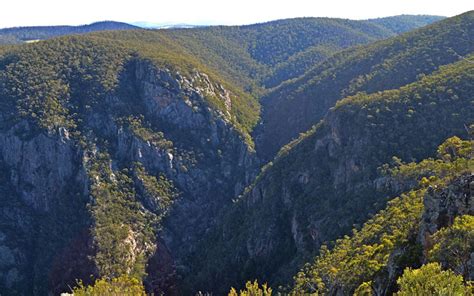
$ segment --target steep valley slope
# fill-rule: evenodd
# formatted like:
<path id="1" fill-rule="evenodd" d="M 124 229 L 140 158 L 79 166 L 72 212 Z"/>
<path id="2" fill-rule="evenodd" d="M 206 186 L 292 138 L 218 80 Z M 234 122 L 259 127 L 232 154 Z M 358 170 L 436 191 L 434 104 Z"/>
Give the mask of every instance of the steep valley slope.
<path id="1" fill-rule="evenodd" d="M 471 53 L 473 49 L 472 35 L 474 31 L 474 14 L 472 11 L 461 15 L 441 21 L 423 28 L 392 38 L 374 43 L 368 46 L 352 48 L 338 53 L 315 66 L 303 75 L 291 81 L 284 83 L 264 96 L 261 101 L 262 107 L 261 123 L 254 133 L 259 154 L 265 160 L 271 160 L 281 147 L 309 129 L 323 117 L 329 108 L 335 105 L 336 101 L 359 92 L 374 93 L 378 91 L 400 87 L 434 71 L 441 65 L 448 64 L 458 60 L 460 56 Z"/>
<path id="2" fill-rule="evenodd" d="M 245 131 L 236 124 L 237 95 L 194 65 L 189 72 L 182 71 L 160 64 L 158 55 L 140 53 L 127 47 L 96 38 L 68 37 L 19 48 L 4 55 L 1 60 L 1 122 L 0 145 L 2 171 L 1 262 L 1 290 L 5 293 L 36 294 L 65 291 L 79 279 L 90 281 L 90 275 L 114 277 L 124 273 L 144 277 L 146 263 L 155 254 L 161 264 L 160 268 L 172 275 L 175 258 L 185 249 L 192 248 L 193 242 L 206 231 L 218 209 L 246 186 L 255 174 L 258 163 Z M 158 269 L 148 271 L 147 282 L 154 283 L 149 289 L 170 290 Z M 173 212 L 157 241 L 156 235 L 162 219 L 174 201 Z"/>
<path id="3" fill-rule="evenodd" d="M 414 83 L 395 90 L 389 90 L 369 95 L 363 93 L 343 99 L 332 108 L 320 123 L 281 150 L 275 159 L 265 166 L 255 181 L 222 217 L 220 222 L 191 260 L 196 260 L 200 269 L 192 272 L 199 288 L 203 288 L 209 282 L 238 286 L 250 279 L 257 278 L 276 287 L 289 281 L 300 267 L 317 253 L 322 245 L 350 232 L 354 225 L 360 225 L 378 210 L 382 209 L 388 200 L 408 188 L 380 173 L 383 166 L 393 162 L 419 160 L 429 157 L 444 140 L 453 135 L 468 137 L 466 127 L 474 121 L 473 91 L 474 65 L 466 60 L 445 66 Z"/>
<path id="4" fill-rule="evenodd" d="M 382 174 L 380 170 L 396 156 L 407 162 L 432 156 L 437 146 L 453 134 L 467 138 L 466 126 L 473 122 L 474 66 L 466 60 L 473 59 L 473 12 L 444 20 L 430 16 L 401 16 L 362 21 L 322 18 L 290 19 L 246 26 L 161 30 L 119 30 L 53 38 L 54 27 L 44 29 L 43 41 L 27 44 L 0 46 L 0 295 L 43 295 L 70 292 L 80 279 L 86 287 L 99 279 L 111 282 L 124 276 L 143 284 L 148 293 L 171 295 L 192 295 L 201 290 L 221 295 L 255 277 L 274 286 L 291 284 L 291 277 L 317 254 L 321 245 L 349 233 L 353 225 L 362 225 L 370 215 L 385 207 L 388 200 L 414 186 L 415 181 L 404 183 Z M 297 294 L 304 290 L 297 281 L 290 288 Z M 435 22 L 431 25 L 402 35 L 397 35 Z M 300 133 L 305 134 L 282 148 Z M 274 161 L 267 163 L 281 149 Z"/>

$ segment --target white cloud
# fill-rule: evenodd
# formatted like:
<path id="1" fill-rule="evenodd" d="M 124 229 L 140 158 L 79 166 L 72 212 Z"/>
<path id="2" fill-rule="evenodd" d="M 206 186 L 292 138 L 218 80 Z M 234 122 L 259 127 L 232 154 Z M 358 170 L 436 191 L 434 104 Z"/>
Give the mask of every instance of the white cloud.
<path id="1" fill-rule="evenodd" d="M 307 16 L 320 16 L 359 19 L 370 18 L 402 14 L 427 14 L 451 16 L 473 9 L 474 5 L 471 0 L 453 0 L 449 1 L 433 0 L 290 0 L 156 0 L 83 0 L 79 1 L 51 0 L 2 0 L 0 15 L 0 27 L 35 25 L 83 24 L 101 20 L 112 20 L 129 22 L 144 21 L 159 23 L 171 22 L 178 23 L 246 24 L 284 18 Z"/>

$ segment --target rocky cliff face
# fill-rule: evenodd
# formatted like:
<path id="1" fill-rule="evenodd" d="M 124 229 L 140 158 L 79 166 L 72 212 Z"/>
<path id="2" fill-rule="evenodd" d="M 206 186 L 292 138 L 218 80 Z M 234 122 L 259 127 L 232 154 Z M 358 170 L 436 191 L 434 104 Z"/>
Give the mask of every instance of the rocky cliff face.
<path id="1" fill-rule="evenodd" d="M 424 199 L 424 211 L 420 228 L 419 236 L 419 241 L 425 251 L 430 250 L 433 244 L 432 237 L 438 230 L 452 225 L 456 217 L 464 215 L 474 215 L 474 175 L 470 174 L 454 179 L 446 188 L 436 188 L 430 187 Z M 468 275 L 471 281 L 474 277 L 474 252 L 471 252 L 470 259 L 465 273 L 459 265 L 455 271 L 459 273 Z M 425 262 L 427 253 L 425 252 L 424 257 Z"/>
<path id="2" fill-rule="evenodd" d="M 159 247 L 148 268 L 149 290 L 175 287 L 175 265 L 185 268 L 186 262 L 181 261 L 193 248 L 196 242 L 212 224 L 221 207 L 226 204 L 247 185 L 254 176 L 258 163 L 254 152 L 231 122 L 230 115 L 232 104 L 230 93 L 221 84 L 212 82 L 206 74 L 195 71 L 192 76 L 185 76 L 164 68 L 158 68 L 146 60 L 134 59 L 124 67 L 117 91 L 107 95 L 104 103 L 80 114 L 81 122 L 78 128 L 82 137 L 74 136 L 64 127 L 47 131 L 39 129 L 26 119 L 13 124 L 4 121 L 0 137 L 0 161 L 2 169 L 0 223 L 5 226 L 0 234 L 0 290 L 42 295 L 49 291 L 59 292 L 67 288 L 66 284 L 73 285 L 76 278 L 87 278 L 91 274 L 97 275 L 97 266 L 86 256 L 96 254 L 90 230 L 96 218 L 88 208 L 96 202 L 90 188 L 103 182 L 90 174 L 97 154 L 106 151 L 110 156 L 111 180 L 114 173 L 140 163 L 151 176 L 163 176 L 172 181 L 179 196 L 172 207 L 154 244 Z M 160 199 L 144 201 L 144 196 L 138 198 L 147 211 L 158 211 Z M 136 252 L 144 252 L 132 234 L 127 240 Z M 227 112 L 220 111 L 209 104 L 209 96 L 226 107 Z M 137 125 L 135 109 L 143 115 Z M 62 261 L 62 266 L 54 266 L 58 260 Z M 83 260 L 76 260 L 79 255 Z"/>
<path id="3" fill-rule="evenodd" d="M 455 179 L 445 188 L 430 187 L 424 199 L 424 211 L 419 236 L 419 240 L 427 250 L 430 246 L 430 241 L 429 237 L 442 228 L 447 227 L 453 224 L 455 217 L 463 215 L 474 215 L 474 175 L 471 174 Z"/>
<path id="4" fill-rule="evenodd" d="M 230 267 L 224 276 L 211 266 L 209 274 L 202 276 L 202 280 L 214 276 L 213 282 L 229 281 L 228 286 L 241 283 L 250 278 L 257 278 L 275 285 L 287 282 L 303 262 L 309 261 L 318 251 L 322 243 L 334 240 L 362 224 L 368 217 L 384 207 L 386 202 L 411 185 L 398 183 L 382 174 L 383 166 L 397 160 L 394 155 L 405 161 L 428 158 L 440 143 L 453 134 L 463 135 L 465 131 L 463 122 L 472 120 L 472 110 L 458 116 L 455 110 L 463 110 L 470 99 L 469 86 L 458 88 L 460 101 L 451 100 L 449 94 L 443 91 L 437 92 L 435 88 L 446 84 L 444 72 L 419 82 L 395 91 L 389 91 L 368 96 L 364 94 L 347 99 L 329 111 L 321 123 L 292 143 L 282 148 L 275 160 L 267 165 L 247 192 L 229 211 L 214 235 L 210 237 L 208 247 L 222 259 L 222 265 Z M 470 72 L 460 68 L 452 71 L 446 67 L 447 76 Z M 435 129 L 436 133 L 426 132 Z M 471 80 L 466 76 L 464 82 Z"/>
<path id="5" fill-rule="evenodd" d="M 473 215 L 474 191 L 473 192 L 474 179 L 474 175 L 470 174 L 466 174 L 461 176 L 456 177 L 445 186 L 429 187 L 426 192 L 423 198 L 423 213 L 419 224 L 418 233 L 413 233 L 415 250 L 419 246 L 420 252 L 413 253 L 413 248 L 406 247 L 396 249 L 390 256 L 386 269 L 376 277 L 372 286 L 374 295 L 389 295 L 397 289 L 396 281 L 402 274 L 405 267 L 403 261 L 399 258 L 420 255 L 419 262 L 413 258 L 411 264 L 420 265 L 428 262 L 427 257 L 428 252 L 433 248 L 432 236 L 440 229 L 451 226 L 456 218 L 465 215 Z M 468 262 L 467 279 L 472 279 L 472 273 L 474 269 L 474 263 L 472 259 Z M 460 267 L 454 271 L 461 275 L 465 273 Z M 474 257 L 472 252 L 470 258 Z"/>
<path id="6" fill-rule="evenodd" d="M 1 202 L 0 206 L 2 213 L 0 220 L 2 224 L 2 235 L 0 263 L 1 273 L 0 286 L 2 291 L 18 291 L 25 294 L 36 293 L 45 293 L 44 283 L 48 282 L 48 272 L 57 252 L 61 252 L 66 242 L 73 239 L 87 224 L 87 215 L 84 205 L 88 198 L 88 178 L 82 162 L 82 153 L 65 133 L 61 132 L 54 135 L 35 132 L 26 120 L 22 120 L 10 128 L 0 133 L 0 159 L 2 169 Z"/>
<path id="7" fill-rule="evenodd" d="M 175 205 L 173 212 L 181 214 L 172 214 L 169 218 L 168 230 L 174 234 L 166 234 L 171 238 L 168 242 L 175 251 L 189 248 L 188 240 L 192 237 L 199 237 L 213 219 L 213 215 L 224 204 L 243 190 L 255 174 L 258 163 L 254 153 L 230 122 L 229 118 L 230 114 L 217 111 L 209 106 L 203 97 L 212 95 L 223 101 L 227 109 L 232 108 L 228 92 L 221 85 L 212 83 L 206 74 L 197 72 L 190 78 L 178 75 L 174 77 L 169 71 L 156 69 L 144 62 L 137 62 L 133 79 L 145 109 L 145 117 L 161 129 L 168 139 L 175 143 L 175 147 L 164 149 L 134 135 L 128 134 L 122 130 L 117 130 L 117 147 L 116 158 L 121 161 L 140 162 L 151 172 L 164 172 L 167 177 L 173 181 L 183 196 Z"/>
<path id="8" fill-rule="evenodd" d="M 246 194 L 229 211 L 218 229 L 219 234 L 211 235 L 212 244 L 202 249 L 211 248 L 210 254 L 222 259 L 222 266 L 227 266 L 225 273 L 219 273 L 210 266 L 211 272 L 200 277 L 198 286 L 204 289 L 206 280 L 218 283 L 224 282 L 226 286 L 238 285 L 250 278 L 257 278 L 261 281 L 268 281 L 274 286 L 288 282 L 304 262 L 311 259 L 323 243 L 333 240 L 343 233 L 348 233 L 354 224 L 361 223 L 367 219 L 367 214 L 383 207 L 386 201 L 383 196 L 393 197 L 405 187 L 390 179 L 381 177 L 376 174 L 376 167 L 366 165 L 373 156 L 367 149 L 371 137 L 363 132 L 356 135 L 344 127 L 344 118 L 332 114 L 318 129 L 318 135 L 304 140 L 293 147 L 290 154 L 281 156 L 276 163 L 269 165 Z M 220 289 L 216 286 L 208 285 L 208 289 Z M 205 265 L 209 258 L 202 260 Z M 213 290 L 222 293 L 226 291 Z M 361 204 L 365 205 L 362 211 Z"/>

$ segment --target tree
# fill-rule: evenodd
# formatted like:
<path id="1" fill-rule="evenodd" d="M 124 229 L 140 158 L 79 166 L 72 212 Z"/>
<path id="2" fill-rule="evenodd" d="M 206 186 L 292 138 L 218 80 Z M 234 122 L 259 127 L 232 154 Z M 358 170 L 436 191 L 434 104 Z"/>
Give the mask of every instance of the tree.
<path id="1" fill-rule="evenodd" d="M 231 288 L 231 289 L 228 295 L 231 296 L 271 296 L 272 294 L 272 289 L 265 284 L 264 283 L 260 289 L 260 287 L 257 280 L 256 279 L 253 283 L 249 280 L 246 284 L 246 288 L 244 290 L 240 290 L 240 292 L 236 292 L 235 288 Z"/>
<path id="2" fill-rule="evenodd" d="M 370 281 L 368 282 L 363 282 L 354 292 L 354 296 L 371 296 L 373 295 L 372 282 Z"/>
<path id="3" fill-rule="evenodd" d="M 433 247 L 428 254 L 430 261 L 437 261 L 442 263 L 443 267 L 455 270 L 459 270 L 466 279 L 469 274 L 470 261 L 471 255 L 474 249 L 474 216 L 468 215 L 457 217 L 454 222 L 450 227 L 444 228 L 436 232 L 433 236 Z"/>
<path id="4" fill-rule="evenodd" d="M 469 287 L 464 286 L 462 276 L 456 275 L 453 271 L 449 270 L 443 271 L 439 263 L 430 263 L 423 266 L 419 269 L 414 270 L 410 268 L 405 269 L 404 274 L 396 281 L 400 287 L 400 291 L 395 295 L 402 296 L 422 296 L 426 295 L 439 296 L 443 296 L 472 295 Z"/>
<path id="5" fill-rule="evenodd" d="M 120 276 L 120 277 L 113 279 L 110 281 L 103 279 L 98 280 L 91 286 L 84 286 L 80 281 L 78 287 L 73 289 L 73 295 L 78 296 L 118 296 L 122 295 L 133 296 L 145 296 L 146 294 L 143 286 L 141 282 L 135 278 L 131 278 L 127 276 Z"/>
<path id="6" fill-rule="evenodd" d="M 459 157 L 463 157 L 465 158 L 469 157 L 472 153 L 472 143 L 468 141 L 464 141 L 458 137 L 454 136 L 446 140 L 443 144 L 439 146 L 437 151 L 438 157 L 446 161 L 450 161 Z"/>

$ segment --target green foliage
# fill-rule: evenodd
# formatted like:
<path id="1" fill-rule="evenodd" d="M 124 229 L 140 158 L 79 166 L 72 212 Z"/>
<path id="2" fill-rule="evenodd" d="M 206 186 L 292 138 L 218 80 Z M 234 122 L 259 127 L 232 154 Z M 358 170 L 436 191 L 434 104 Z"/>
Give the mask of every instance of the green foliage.
<path id="1" fill-rule="evenodd" d="M 443 271 L 438 263 L 430 263 L 419 268 L 414 270 L 409 268 L 404 271 L 403 276 L 398 279 L 397 282 L 400 287 L 400 291 L 395 295 L 404 296 L 422 296 L 426 295 L 441 296 L 453 296 L 472 295 L 470 288 L 464 285 L 463 282 L 462 276 L 457 275 L 450 270 Z"/>
<path id="2" fill-rule="evenodd" d="M 96 280 L 94 284 L 89 286 L 84 286 L 82 282 L 79 282 L 78 286 L 73 289 L 73 294 L 77 296 L 142 296 L 146 296 L 145 290 L 142 283 L 137 279 L 126 276 L 121 276 L 110 280 L 102 279 Z"/>
<path id="3" fill-rule="evenodd" d="M 369 21 L 356 21 L 339 19 L 319 18 L 298 18 L 245 26 L 195 28 L 191 29 L 163 30 L 166 35 L 177 41 L 195 55 L 206 61 L 208 65 L 221 69 L 227 79 L 240 81 L 241 85 L 258 92 L 258 85 L 254 82 L 260 82 L 266 87 L 273 87 L 288 79 L 297 77 L 318 62 L 323 60 L 332 53 L 343 48 L 393 36 L 392 30 L 380 25 L 375 25 Z M 420 22 L 406 25 L 406 31 L 431 22 L 429 19 Z"/>
<path id="4" fill-rule="evenodd" d="M 77 116 L 83 109 L 90 110 L 93 102 L 101 102 L 116 86 L 118 73 L 131 55 L 138 55 L 142 58 L 149 59 L 158 66 L 189 76 L 197 69 L 209 75 L 211 80 L 221 84 L 231 92 L 232 104 L 230 120 L 234 123 L 248 143 L 253 144 L 250 135 L 259 118 L 260 106 L 253 94 L 260 93 L 258 82 L 271 73 L 269 65 L 277 61 L 283 62 L 291 55 L 306 52 L 298 58 L 299 62 L 287 66 L 306 65 L 302 69 L 326 56 L 330 50 L 367 42 L 385 37 L 391 34 L 382 28 L 367 22 L 330 19 L 298 19 L 244 27 L 215 27 L 186 30 L 134 30 L 93 33 L 83 37 L 68 37 L 31 44 L 11 52 L 0 64 L 5 64 L 5 73 L 0 73 L 0 84 L 5 88 L 0 94 L 5 98 L 10 98 L 9 109 L 12 118 L 17 118 L 13 113 L 17 111 L 20 116 L 30 118 L 44 128 L 52 130 L 61 125 L 72 129 L 79 124 Z M 15 43 L 19 40 L 46 39 L 56 36 L 115 29 L 119 30 L 136 28 L 126 24 L 110 22 L 102 22 L 86 26 L 74 27 L 31 27 L 0 30 L 0 35 L 7 39 L 16 38 L 7 43 Z M 208 101 L 211 107 L 226 112 L 221 100 L 209 95 Z M 301 73 L 293 70 L 284 75 L 280 67 L 279 81 Z M 77 106 L 72 97 L 80 97 L 83 104 Z M 310 39 L 306 33 L 312 33 Z"/>
<path id="5" fill-rule="evenodd" d="M 154 223 L 156 225 L 160 225 L 161 219 L 166 216 L 171 206 L 177 197 L 178 195 L 174 187 L 172 182 L 168 180 L 165 176 L 161 175 L 157 177 L 148 174 L 143 166 L 139 163 L 135 163 L 134 172 L 138 180 L 137 181 L 143 188 L 145 197 L 149 197 L 149 200 L 143 203 L 153 209 L 153 213 L 156 215 Z"/>
<path id="6" fill-rule="evenodd" d="M 320 62 L 328 58 L 336 52 L 342 49 L 334 44 L 320 44 L 308 48 L 291 56 L 288 59 L 278 63 L 272 69 L 272 74 L 265 78 L 263 82 L 267 88 L 276 87 L 281 83 L 289 79 L 296 78 L 302 75 L 307 71 Z"/>
<path id="7" fill-rule="evenodd" d="M 433 243 L 432 249 L 429 252 L 429 260 L 439 262 L 446 268 L 454 270 L 459 270 L 466 279 L 469 278 L 471 254 L 474 252 L 474 216 L 468 215 L 463 215 L 465 216 L 456 217 L 454 223 L 450 226 L 437 231 L 431 238 Z"/>
<path id="8" fill-rule="evenodd" d="M 463 141 L 456 137 L 448 139 L 438 147 L 438 151 L 453 151 L 453 147 L 458 147 L 456 157 L 446 157 L 444 153 L 439 154 L 440 159 L 435 160 L 431 159 L 424 160 L 419 163 L 400 164 L 391 172 L 396 176 L 403 174 L 420 181 L 423 186 L 389 202 L 386 209 L 380 212 L 364 224 L 361 230 L 354 230 L 351 237 L 347 236 L 336 241 L 335 247 L 331 250 L 326 246 L 321 247 L 320 254 L 313 264 L 305 267 L 295 278 L 295 284 L 292 293 L 296 295 L 316 292 L 325 294 L 335 290 L 340 290 L 346 294 L 351 293 L 355 290 L 363 294 L 369 283 L 384 269 L 396 250 L 404 250 L 399 258 L 395 258 L 394 262 L 402 266 L 413 265 L 419 260 L 420 252 L 410 253 L 410 249 L 416 251 L 416 247 L 411 240 L 417 235 L 423 207 L 423 197 L 426 191 L 427 184 L 423 184 L 425 177 L 421 178 L 428 170 L 431 174 L 429 185 L 448 186 L 449 182 L 456 177 L 470 172 L 474 166 L 474 161 L 471 156 L 473 148 L 473 141 Z M 467 266 L 473 248 L 472 227 L 472 216 L 464 216 L 456 219 L 454 226 L 439 231 L 433 236 L 434 246 L 430 256 L 441 262 L 448 262 L 447 267 L 455 269 L 462 265 L 464 274 L 468 273 Z"/>
<path id="9" fill-rule="evenodd" d="M 3 87 L 0 90 L 3 100 L 0 109 L 7 117 L 16 120 L 23 118 L 27 118 L 36 123 L 39 127 L 50 130 L 60 127 L 71 129 L 77 128 L 78 123 L 77 112 L 83 108 L 103 103 L 105 95 L 115 87 L 118 81 L 118 73 L 127 54 L 123 47 L 113 45 L 109 42 L 99 42 L 93 40 L 66 38 L 19 47 L 3 56 L 0 62 L 0 83 Z M 81 101 L 75 106 L 71 106 L 78 98 L 79 96 Z"/>
<path id="10" fill-rule="evenodd" d="M 136 111 L 138 106 L 133 105 L 137 93 L 122 93 L 122 88 L 130 88 L 129 81 L 122 81 L 123 77 L 134 73 L 125 73 L 129 64 L 135 60 L 147 61 L 156 67 L 163 67 L 171 71 L 172 75 L 185 75 L 190 82 L 196 70 L 207 74 L 214 85 L 221 85 L 228 90 L 232 103 L 228 118 L 251 145 L 250 132 L 256 124 L 259 114 L 259 105 L 255 98 L 230 81 L 224 80 L 217 70 L 207 67 L 199 60 L 191 55 L 182 47 L 159 31 L 113 31 L 78 37 L 67 37 L 16 47 L 0 56 L 0 94 L 3 99 L 0 105 L 0 110 L 13 120 L 27 118 L 43 129 L 54 130 L 60 127 L 75 129 L 89 113 L 100 110 L 104 111 L 107 98 L 118 95 L 131 106 L 117 105 L 111 110 L 127 118 L 132 111 Z M 227 115 L 227 111 L 221 99 L 213 96 L 204 96 L 210 107 Z"/>
<path id="11" fill-rule="evenodd" d="M 357 98 L 374 98 L 364 93 L 375 94 L 381 91 L 400 88 L 438 70 L 441 65 L 446 65 L 460 60 L 459 55 L 466 56 L 474 52 L 474 46 L 469 37 L 474 29 L 474 12 L 467 13 L 441 21 L 427 27 L 392 38 L 376 42 L 366 46 L 355 47 L 341 51 L 317 64 L 300 77 L 286 82 L 271 90 L 262 100 L 263 107 L 262 119 L 266 126 L 257 148 L 269 160 L 284 145 L 322 119 L 330 108 L 345 97 L 357 94 Z M 424 105 L 435 110 L 440 110 L 444 100 L 436 100 L 437 94 L 450 90 L 444 94 L 446 98 L 455 101 L 456 98 L 469 100 L 469 96 L 449 95 L 453 91 L 450 86 L 454 81 L 449 81 L 440 88 L 435 84 L 426 79 L 427 87 L 420 85 L 419 97 L 422 101 L 428 93 L 433 100 L 432 105 Z M 407 118 L 413 117 L 408 108 L 403 112 Z M 374 114 L 364 114 L 368 123 Z M 378 110 L 383 115 L 386 110 L 382 104 Z M 465 81 L 467 86 L 472 80 L 472 72 L 469 79 Z M 385 96 L 397 95 L 396 91 L 392 94 L 385 92 Z M 416 106 L 418 100 L 414 98 L 412 102 Z M 466 61 L 466 70 L 471 68 Z M 452 80 L 458 79 L 453 75 Z M 395 120 L 402 120 L 398 116 Z M 281 118 L 287 118 L 284 122 Z"/>
<path id="12" fill-rule="evenodd" d="M 401 33 L 406 32 L 418 27 L 422 27 L 437 21 L 444 19 L 445 18 L 440 16 L 420 15 L 400 15 L 398 16 L 379 18 L 369 20 L 369 22 L 379 25 L 396 33 Z"/>
<path id="13" fill-rule="evenodd" d="M 452 161 L 453 159 L 473 157 L 473 150 L 472 143 L 468 141 L 464 141 L 457 137 L 452 137 L 443 143 L 438 149 L 437 154 L 438 152 L 438 157 L 446 161 Z"/>
<path id="14" fill-rule="evenodd" d="M 438 147 L 438 159 L 429 158 L 417 163 L 413 162 L 406 164 L 395 158 L 397 164 L 388 170 L 390 175 L 402 182 L 406 182 L 413 180 L 419 182 L 421 186 L 426 187 L 430 185 L 439 185 L 439 183 L 449 181 L 451 177 L 462 173 L 471 171 L 474 168 L 473 157 L 472 157 L 474 150 L 472 141 L 464 141 L 455 136 L 448 139 Z"/>
<path id="15" fill-rule="evenodd" d="M 160 194 L 163 198 L 160 211 L 151 212 L 145 209 L 139 201 L 134 186 L 133 180 L 128 174 L 127 170 L 113 172 L 110 167 L 110 161 L 107 154 L 102 153 L 97 156 L 89 170 L 90 177 L 93 182 L 91 189 L 91 194 L 94 198 L 94 203 L 90 206 L 94 222 L 92 233 L 97 250 L 94 259 L 99 270 L 100 276 L 109 279 L 124 275 L 129 275 L 136 278 L 142 278 L 145 274 L 145 267 L 146 261 L 155 250 L 155 239 L 157 230 L 162 217 L 166 214 L 167 210 L 171 203 L 171 184 L 162 178 L 159 183 L 156 178 L 147 176 L 143 168 L 137 167 L 137 174 L 150 190 L 150 194 Z"/>
<path id="16" fill-rule="evenodd" d="M 228 295 L 231 296 L 271 296 L 272 294 L 272 288 L 268 287 L 266 283 L 261 286 L 259 285 L 257 280 L 253 281 L 255 282 L 248 281 L 245 286 L 245 289 L 238 292 L 233 288 L 232 287 Z"/>
<path id="17" fill-rule="evenodd" d="M 370 281 L 368 282 L 363 282 L 354 292 L 354 296 L 371 296 L 373 295 L 372 282 Z"/>
<path id="18" fill-rule="evenodd" d="M 276 158 L 266 166 L 256 180 L 225 214 L 215 232 L 203 244 L 198 266 L 217 256 L 222 263 L 209 265 L 195 274 L 202 281 L 208 279 L 207 268 L 224 280 L 231 284 L 252 277 L 265 279 L 273 286 L 284 283 L 291 274 L 295 274 L 302 264 L 317 254 L 321 245 L 349 233 L 353 226 L 363 224 L 370 215 L 385 207 L 387 200 L 399 194 L 398 190 L 417 185 L 425 177 L 427 181 L 421 188 L 446 182 L 456 174 L 472 170 L 473 164 L 469 158 L 461 157 L 450 160 L 426 158 L 436 155 L 436 148 L 448 137 L 467 134 L 464 125 L 474 121 L 474 106 L 471 95 L 474 89 L 474 64 L 460 61 L 401 89 L 367 95 L 362 93 L 357 96 L 347 98 L 330 111 L 322 122 L 282 149 Z M 378 168 L 391 161 L 394 155 L 408 162 L 426 160 L 416 164 L 411 164 L 391 169 L 399 172 L 388 178 L 380 175 Z M 376 264 L 363 267 L 375 273 L 385 265 L 384 261 L 377 259 Z M 351 289 L 356 289 L 364 278 L 357 279 L 354 273 Z M 216 266 L 229 266 L 229 272 L 219 273 Z M 266 251 L 257 254 L 259 247 Z M 374 251 L 374 256 L 383 254 Z M 239 235 L 225 236 L 230 233 Z"/>
<path id="19" fill-rule="evenodd" d="M 320 19 L 297 19 L 240 27 L 221 27 L 186 30 L 147 30 L 99 32 L 83 36 L 65 37 L 18 46 L 0 47 L 0 94 L 1 130 L 23 119 L 28 120 L 34 131 L 53 133 L 66 130 L 83 149 L 90 185 L 89 211 L 94 254 L 90 257 L 97 268 L 101 279 L 92 287 L 79 286 L 76 294 L 99 295 L 110 293 L 143 295 L 143 288 L 138 280 L 145 276 L 145 265 L 156 248 L 156 235 L 176 196 L 172 183 L 158 172 L 149 173 L 140 163 L 133 164 L 124 159 L 112 159 L 119 148 L 114 133 L 122 128 L 130 130 L 134 136 L 163 150 L 172 150 L 192 165 L 208 151 L 181 151 L 190 141 L 161 122 L 157 122 L 144 115 L 144 106 L 139 103 L 140 85 L 134 78 L 144 65 L 167 72 L 173 81 L 191 81 L 194 87 L 205 89 L 207 84 L 196 73 L 208 74 L 211 88 L 228 90 L 232 105 L 229 111 L 217 92 L 204 91 L 204 107 L 223 115 L 251 145 L 250 134 L 259 120 L 260 106 L 255 96 L 262 94 L 261 84 L 269 87 L 300 74 L 331 55 L 333 51 L 394 35 L 389 29 L 363 21 Z M 230 264 L 225 267 L 239 272 L 237 278 L 249 278 L 247 273 L 263 274 L 291 261 L 293 269 L 305 258 L 312 255 L 320 242 L 314 243 L 308 234 L 297 247 L 292 239 L 293 229 L 285 221 L 300 225 L 329 209 L 339 209 L 333 220 L 348 216 L 347 223 L 340 228 L 349 229 L 354 221 L 364 222 L 367 212 L 353 213 L 362 199 L 369 209 L 375 200 L 370 189 L 353 195 L 332 191 L 336 185 L 328 168 L 333 165 L 321 161 L 329 158 L 322 154 L 307 160 L 311 166 L 320 169 L 313 177 L 322 184 L 311 183 L 305 188 L 295 183 L 286 188 L 298 197 L 294 203 L 278 196 L 282 180 L 295 179 L 294 167 L 303 167 L 301 160 L 293 161 L 292 151 L 306 144 L 304 152 L 314 149 L 315 144 L 304 140 L 328 127 L 322 124 L 301 137 L 281 153 L 274 166 L 268 168 L 268 175 L 273 174 L 275 167 L 289 167 L 273 176 L 272 180 L 258 179 L 269 183 L 268 192 L 276 201 L 240 215 L 245 200 L 236 203 L 239 215 L 226 221 L 224 234 L 239 233 L 228 240 L 232 248 L 221 248 L 212 253 L 214 245 L 195 249 L 204 250 L 211 268 L 203 268 L 196 275 L 208 283 L 211 279 L 206 272 L 215 275 L 213 268 L 221 268 L 221 262 L 230 258 L 240 258 L 238 264 Z M 356 275 L 363 280 L 383 269 L 390 249 L 406 241 L 405 225 L 375 217 L 371 225 L 389 227 L 390 231 L 371 238 L 362 233 L 357 236 L 363 246 L 355 249 L 355 259 L 345 261 L 356 268 Z M 457 104 L 448 101 L 450 109 L 440 105 L 440 118 L 454 118 L 445 127 L 444 133 L 455 131 L 459 118 L 471 111 L 459 108 L 470 88 L 463 84 L 471 69 L 466 67 L 460 82 L 453 80 L 452 98 L 458 97 Z M 264 241 L 282 248 L 263 254 L 276 259 L 264 264 L 258 261 L 246 261 L 247 243 L 245 233 L 228 231 L 245 227 L 265 237 Z M 41 39 L 64 33 L 61 28 L 27 28 L 2 38 L 11 44 L 28 39 Z M 347 55 L 356 58 L 374 56 L 375 49 L 363 57 L 350 51 L 332 59 L 342 72 L 323 72 L 324 79 L 339 81 L 339 75 L 352 65 L 339 60 Z M 370 133 L 363 124 L 370 120 L 369 127 L 394 121 L 388 117 L 377 123 L 377 111 L 369 114 L 364 111 L 356 116 L 354 127 Z M 271 288 L 249 282 L 240 295 L 271 295 Z M 57 221 L 47 216 L 39 225 L 43 236 L 61 237 L 63 225 L 53 232 L 46 230 Z M 366 81 L 378 81 L 372 77 L 357 77 L 342 93 L 351 93 L 363 89 Z M 406 117 L 418 119 L 427 113 L 426 109 L 410 106 L 403 110 Z M 327 237 L 334 238 L 343 231 L 324 221 L 322 226 L 331 232 Z M 374 135 L 392 141 L 399 135 L 384 137 L 388 130 L 378 126 Z M 388 210 L 409 220 L 417 208 L 413 207 L 402 213 Z M 376 159 L 367 167 L 372 168 L 384 161 L 386 155 L 373 154 Z M 360 282 L 341 270 L 342 277 L 355 286 Z M 360 106 L 340 108 L 343 116 L 358 110 Z M 369 153 L 384 148 L 384 143 L 367 149 Z M 259 218 L 265 231 L 252 227 Z M 444 135 L 441 130 L 430 143 L 434 143 Z M 249 246 L 259 251 L 266 249 L 249 242 Z M 424 153 L 406 152 L 410 156 L 418 157 Z M 166 90 L 170 82 L 158 80 Z M 302 248 L 306 254 L 293 258 Z M 420 128 L 431 128 L 424 122 L 419 123 Z M 382 80 L 390 76 L 378 71 Z M 38 248 L 46 248 L 55 243 L 49 242 Z M 352 244 L 351 240 L 343 239 L 341 244 Z M 444 93 L 443 88 L 432 96 Z M 388 153 L 398 152 L 397 146 Z M 460 109 L 454 117 L 453 109 Z M 283 239 L 273 241 L 275 235 Z M 230 272 L 228 279 L 236 279 Z M 399 125 L 406 131 L 408 125 Z M 326 283 L 317 280 L 318 286 Z"/>
<path id="20" fill-rule="evenodd" d="M 343 289 L 344 294 L 350 293 L 363 283 L 372 280 L 375 275 L 386 266 L 391 255 L 396 249 L 402 248 L 409 243 L 410 239 L 416 232 L 422 211 L 422 198 L 425 190 L 417 190 L 390 201 L 386 209 L 380 212 L 373 218 L 366 222 L 360 231 L 354 230 L 351 237 L 347 236 L 336 241 L 336 246 L 331 251 L 327 246 L 323 246 L 313 265 L 308 266 L 295 277 L 295 284 L 292 294 L 297 295 L 304 293 L 328 293 L 330 289 Z"/>
<path id="21" fill-rule="evenodd" d="M 150 125 L 147 126 L 143 123 L 144 119 L 143 114 L 139 117 L 135 117 L 131 116 L 122 121 L 122 123 L 127 125 L 131 129 L 134 134 L 143 140 L 149 142 L 153 145 L 160 148 L 165 150 L 173 148 L 173 142 L 165 138 L 163 132 L 159 131 L 154 131 Z"/>

